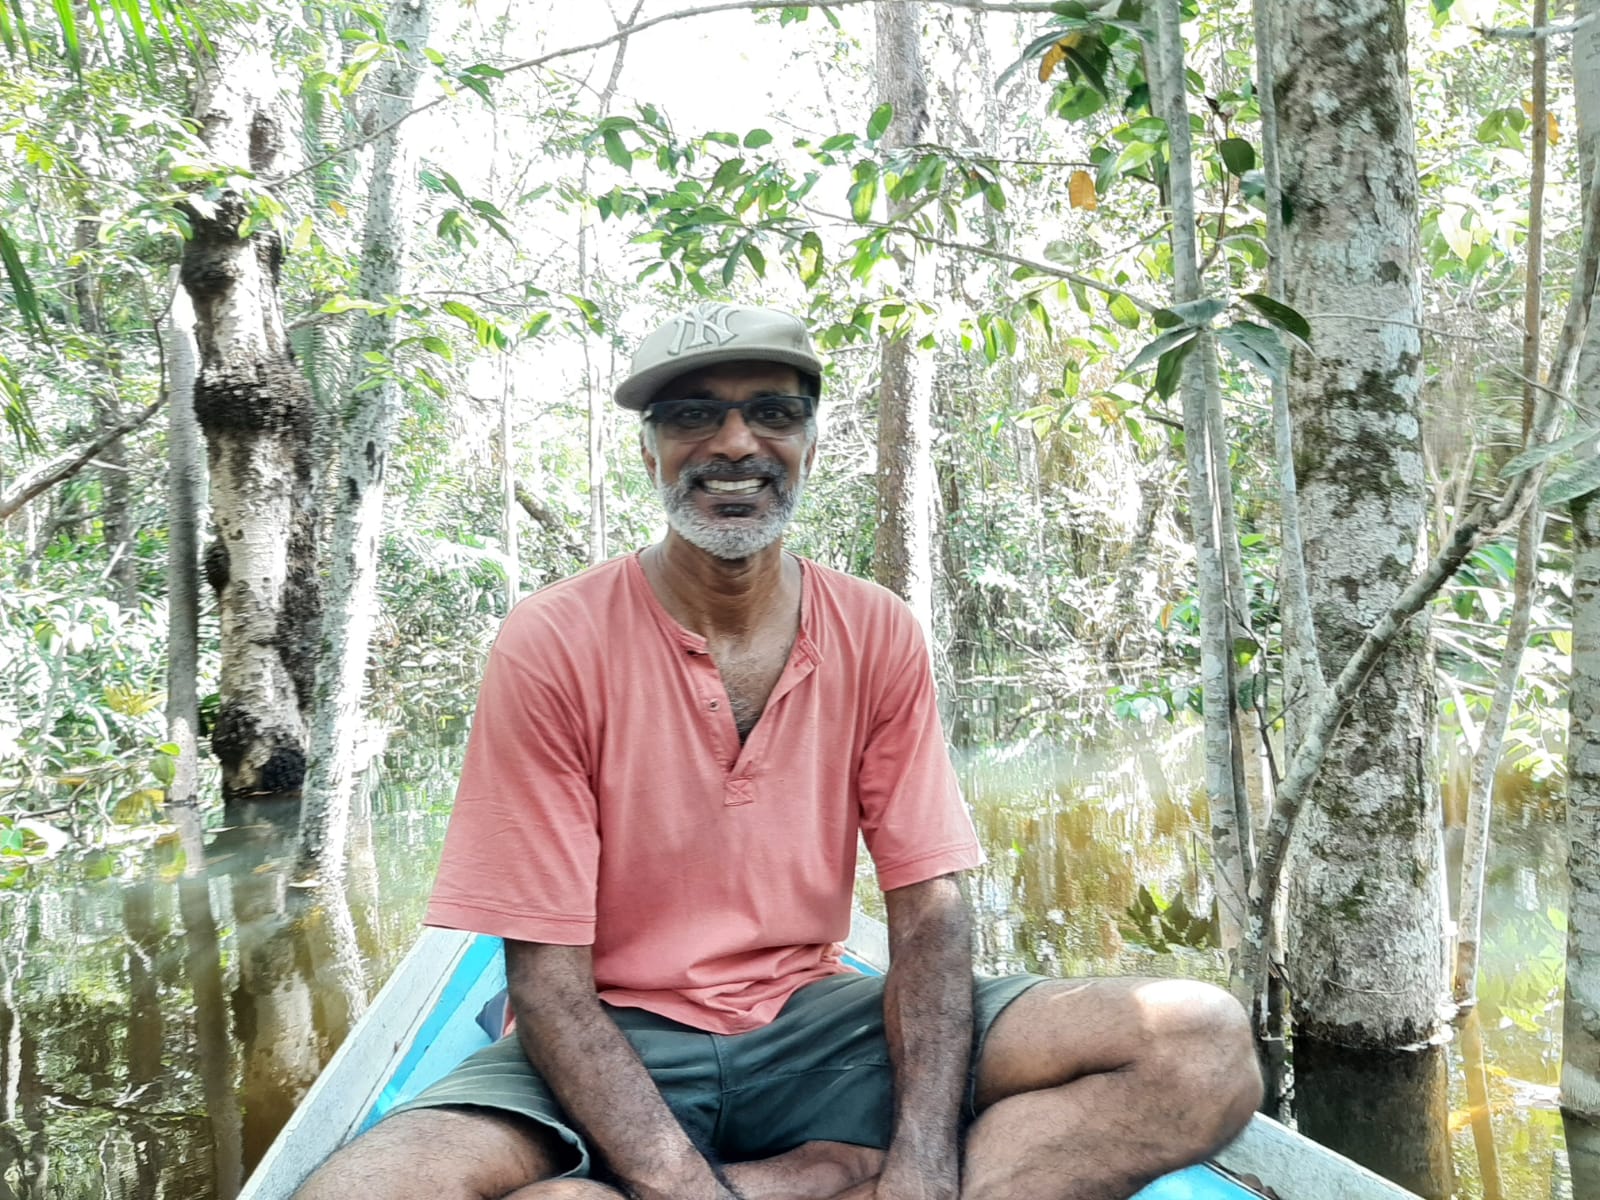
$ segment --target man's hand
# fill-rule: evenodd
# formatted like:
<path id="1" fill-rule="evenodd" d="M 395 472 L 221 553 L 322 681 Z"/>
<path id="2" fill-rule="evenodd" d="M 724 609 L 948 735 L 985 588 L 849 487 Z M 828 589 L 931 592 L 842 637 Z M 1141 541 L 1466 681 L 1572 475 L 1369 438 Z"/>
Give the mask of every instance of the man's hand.
<path id="1" fill-rule="evenodd" d="M 973 1030 L 970 914 L 955 877 L 945 876 L 886 892 L 891 961 L 884 995 L 886 1035 L 895 1076 L 896 1118 L 887 1157 L 875 1191 L 876 1200 L 953 1200 L 959 1193 L 959 1147 L 960 1110 L 972 1055 Z"/>

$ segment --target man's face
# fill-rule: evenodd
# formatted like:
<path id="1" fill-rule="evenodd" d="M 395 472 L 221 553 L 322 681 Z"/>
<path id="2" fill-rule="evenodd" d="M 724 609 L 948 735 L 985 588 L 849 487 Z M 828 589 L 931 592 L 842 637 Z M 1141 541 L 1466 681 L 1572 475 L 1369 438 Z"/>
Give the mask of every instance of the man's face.
<path id="1" fill-rule="evenodd" d="M 656 487 L 671 527 L 684 539 L 716 557 L 729 560 L 743 559 L 777 542 L 793 516 L 816 452 L 810 426 L 779 437 L 750 428 L 738 410 L 729 410 L 713 434 L 698 440 L 678 435 L 669 424 L 659 424 L 644 449 L 645 466 Z M 656 402 L 698 399 L 722 402 L 741 402 L 763 396 L 796 396 L 805 391 L 800 375 L 792 368 L 764 362 L 721 364 L 678 377 L 657 395 Z"/>

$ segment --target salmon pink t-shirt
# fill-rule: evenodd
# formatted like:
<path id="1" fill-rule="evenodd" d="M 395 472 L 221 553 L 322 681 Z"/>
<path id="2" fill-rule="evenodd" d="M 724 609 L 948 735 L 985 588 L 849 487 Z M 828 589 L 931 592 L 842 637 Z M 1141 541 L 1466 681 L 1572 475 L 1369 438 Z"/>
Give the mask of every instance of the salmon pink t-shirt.
<path id="1" fill-rule="evenodd" d="M 521 602 L 506 620 L 489 658 L 426 923 L 533 942 L 592 946 L 596 989 L 609 1004 L 642 1008 L 706 1031 L 732 1035 L 767 1024 L 799 986 L 842 971 L 839 943 L 848 935 L 858 840 L 862 834 L 885 891 L 975 866 L 982 858 L 946 752 L 925 641 L 907 606 L 883 588 L 802 560 L 801 630 L 758 724 L 741 746 L 725 689 L 704 639 L 673 621 L 657 599 L 635 554 L 546 588 Z"/>

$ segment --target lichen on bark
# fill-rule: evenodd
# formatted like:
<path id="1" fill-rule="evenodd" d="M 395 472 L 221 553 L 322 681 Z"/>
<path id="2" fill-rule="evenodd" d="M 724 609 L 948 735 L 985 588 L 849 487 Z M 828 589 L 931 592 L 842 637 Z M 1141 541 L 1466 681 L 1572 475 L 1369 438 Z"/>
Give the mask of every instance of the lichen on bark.
<path id="1" fill-rule="evenodd" d="M 1309 590 L 1324 675 L 1335 675 L 1410 581 L 1425 554 L 1424 523 L 1428 498 L 1421 441 L 1421 373 L 1418 209 L 1403 5 L 1395 0 L 1281 0 L 1274 74 L 1286 207 L 1287 301 L 1312 320 L 1315 353 L 1297 353 L 1290 388 Z M 1438 800 L 1432 769 L 1433 702 L 1426 619 L 1418 617 L 1370 675 L 1333 743 L 1308 805 L 1292 865 L 1289 959 L 1297 1036 L 1352 1046 L 1394 1047 L 1427 1041 L 1438 1033 L 1446 977 Z M 1291 696 L 1310 694 L 1312 683 L 1295 672 L 1289 680 Z M 1289 737 L 1297 739 L 1295 708 L 1291 704 Z"/>

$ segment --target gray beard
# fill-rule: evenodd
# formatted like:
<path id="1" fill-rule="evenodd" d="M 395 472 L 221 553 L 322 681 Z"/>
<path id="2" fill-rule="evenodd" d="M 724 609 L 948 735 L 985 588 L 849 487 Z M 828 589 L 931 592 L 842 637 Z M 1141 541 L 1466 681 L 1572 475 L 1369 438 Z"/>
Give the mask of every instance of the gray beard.
<path id="1" fill-rule="evenodd" d="M 760 519 L 707 517 L 699 511 L 694 501 L 695 485 L 703 479 L 725 474 L 725 469 L 709 464 L 685 467 L 675 484 L 663 484 L 658 473 L 655 484 L 670 527 L 691 544 L 720 559 L 733 561 L 748 558 L 778 541 L 793 518 L 805 485 L 804 475 L 791 486 L 788 471 L 774 458 L 742 461 L 740 467 L 768 478 L 772 491 L 772 504 Z"/>

